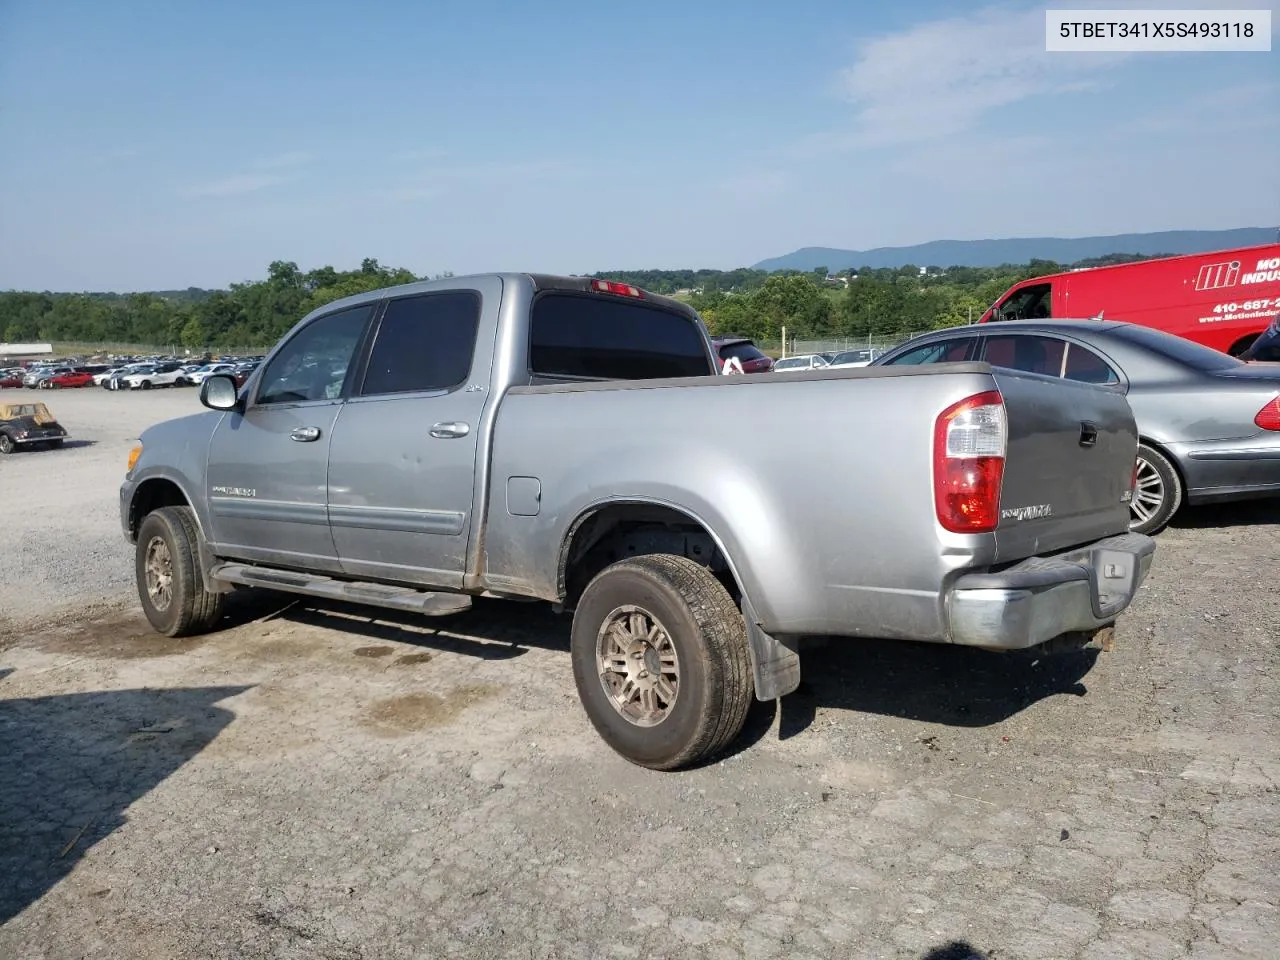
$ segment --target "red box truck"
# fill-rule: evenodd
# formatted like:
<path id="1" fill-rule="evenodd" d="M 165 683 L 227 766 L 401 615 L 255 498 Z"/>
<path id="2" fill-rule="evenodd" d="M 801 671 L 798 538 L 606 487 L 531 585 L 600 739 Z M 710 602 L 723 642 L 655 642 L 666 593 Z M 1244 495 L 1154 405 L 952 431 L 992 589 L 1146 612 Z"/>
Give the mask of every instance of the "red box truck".
<path id="1" fill-rule="evenodd" d="M 978 321 L 1055 318 L 1120 320 L 1153 327 L 1235 355 L 1240 354 L 1280 311 L 1280 243 L 1149 260 L 1036 277 L 1011 286 Z"/>

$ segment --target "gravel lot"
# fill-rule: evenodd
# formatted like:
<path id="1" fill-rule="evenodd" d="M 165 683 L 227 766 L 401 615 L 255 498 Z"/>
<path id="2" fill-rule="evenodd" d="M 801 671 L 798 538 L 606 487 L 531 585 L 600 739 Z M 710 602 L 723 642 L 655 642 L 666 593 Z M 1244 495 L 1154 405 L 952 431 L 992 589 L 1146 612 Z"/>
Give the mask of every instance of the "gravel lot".
<path id="1" fill-rule="evenodd" d="M 1152 577 L 1119 627 L 1115 652 L 1043 659 L 887 643 L 817 643 L 805 654 L 806 686 L 782 708 L 757 704 L 738 753 L 685 774 L 650 774 L 615 757 L 595 735 L 577 703 L 567 651 L 568 624 L 537 605 L 496 605 L 436 622 L 262 595 L 235 602 L 225 631 L 179 644 L 155 638 L 135 608 L 131 552 L 119 534 L 115 497 L 131 438 L 152 421 L 198 409 L 194 390 L 122 395 L 90 390 L 41 394 L 77 440 L 65 450 L 0 457 L 0 958 L 782 957 L 901 958 L 1275 958 L 1280 937 L 1280 698 L 1276 697 L 1280 512 L 1274 504 L 1195 511 L 1162 536 Z"/>

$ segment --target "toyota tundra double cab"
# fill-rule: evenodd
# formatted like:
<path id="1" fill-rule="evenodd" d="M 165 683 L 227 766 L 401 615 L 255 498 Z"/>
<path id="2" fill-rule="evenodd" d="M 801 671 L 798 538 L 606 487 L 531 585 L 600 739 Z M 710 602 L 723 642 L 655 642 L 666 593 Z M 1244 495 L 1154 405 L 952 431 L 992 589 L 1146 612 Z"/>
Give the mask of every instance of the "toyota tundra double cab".
<path id="1" fill-rule="evenodd" d="M 1104 639 L 1149 571 L 1155 542 L 1127 531 L 1138 434 L 1125 397 L 1111 390 L 973 363 L 785 372 L 765 377 L 724 377 L 700 317 L 688 305 L 607 280 L 510 273 L 451 278 L 380 290 L 325 305 L 297 323 L 239 390 L 231 377 L 214 373 L 199 388 L 204 412 L 152 426 L 131 453 L 119 500 L 124 534 L 134 546 L 138 595 L 156 631 L 174 638 L 217 628 L 228 591 L 266 589 L 440 616 L 461 614 L 478 597 L 542 600 L 572 614 L 571 657 L 580 700 L 600 736 L 623 757 L 650 768 L 674 769 L 710 758 L 738 736 L 752 700 L 785 696 L 800 683 L 799 638 L 809 635 L 946 643 L 1000 650 L 1079 645 Z M 730 422 L 784 442 L 746 451 L 723 426 Z"/>

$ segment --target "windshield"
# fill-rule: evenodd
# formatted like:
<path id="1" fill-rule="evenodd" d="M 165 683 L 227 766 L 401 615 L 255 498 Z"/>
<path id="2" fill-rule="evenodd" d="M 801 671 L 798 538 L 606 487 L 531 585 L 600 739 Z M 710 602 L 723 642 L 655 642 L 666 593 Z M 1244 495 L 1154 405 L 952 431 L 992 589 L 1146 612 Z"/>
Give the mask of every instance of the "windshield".
<path id="1" fill-rule="evenodd" d="M 848 351 L 837 354 L 833 361 L 835 363 L 870 362 L 873 358 L 871 349 L 861 349 Z"/>

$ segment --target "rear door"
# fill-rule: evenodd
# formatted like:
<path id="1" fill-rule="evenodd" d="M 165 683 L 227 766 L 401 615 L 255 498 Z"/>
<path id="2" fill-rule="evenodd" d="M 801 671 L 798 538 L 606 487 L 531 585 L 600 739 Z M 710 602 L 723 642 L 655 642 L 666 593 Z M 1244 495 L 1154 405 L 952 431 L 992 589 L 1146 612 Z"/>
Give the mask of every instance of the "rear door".
<path id="1" fill-rule="evenodd" d="M 503 285 L 497 278 L 484 278 L 471 289 L 456 289 L 391 299 L 379 320 L 366 367 L 333 429 L 327 486 L 328 515 L 343 573 L 353 577 L 457 588 L 462 586 L 472 514 L 478 436 L 490 380 L 489 369 L 472 369 L 480 330 L 493 342 Z"/>

